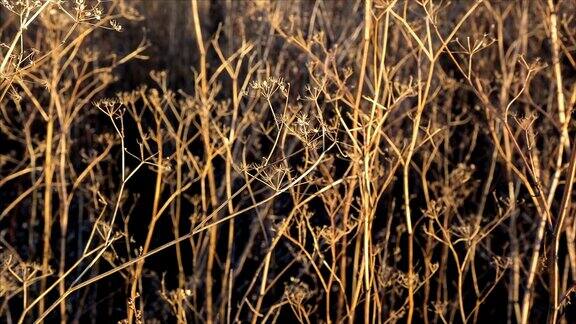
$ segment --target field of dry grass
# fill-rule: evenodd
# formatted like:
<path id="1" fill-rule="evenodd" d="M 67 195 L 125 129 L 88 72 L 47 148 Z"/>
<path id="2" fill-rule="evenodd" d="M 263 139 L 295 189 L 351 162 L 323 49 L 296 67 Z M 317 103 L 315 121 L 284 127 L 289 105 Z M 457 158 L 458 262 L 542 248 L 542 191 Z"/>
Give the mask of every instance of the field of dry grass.
<path id="1" fill-rule="evenodd" d="M 573 196 L 576 173 L 576 133 L 572 116 L 576 103 L 576 2 L 572 0 L 210 0 L 0 0 L 0 323 L 427 323 L 573 323 L 576 286 L 576 203 Z"/>

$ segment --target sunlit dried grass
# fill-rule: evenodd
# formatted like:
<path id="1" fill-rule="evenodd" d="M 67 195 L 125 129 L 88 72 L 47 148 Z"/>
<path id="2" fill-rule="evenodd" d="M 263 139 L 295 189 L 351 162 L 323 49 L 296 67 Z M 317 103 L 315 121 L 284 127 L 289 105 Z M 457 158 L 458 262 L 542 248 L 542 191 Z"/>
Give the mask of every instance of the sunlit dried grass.
<path id="1" fill-rule="evenodd" d="M 573 17 L 574 4 L 566 1 L 384 1 L 195 1 L 165 4 L 175 11 L 165 12 L 157 3 L 89 0 L 3 0 L 0 11 L 0 222 L 1 226 L 0 315 L 5 322 L 79 321 L 160 322 L 284 322 L 290 319 L 304 323 L 483 322 L 493 317 L 506 322 L 567 322 L 570 317 L 576 267 L 576 226 L 572 198 L 576 167 L 572 113 L 576 100 Z M 181 56 L 169 71 L 153 69 L 154 61 L 170 62 L 176 50 L 167 51 L 169 57 L 153 57 L 163 51 L 145 36 L 161 42 L 167 33 Z M 138 69 L 149 76 L 131 85 Z M 152 30 L 143 33 L 135 27 L 144 21 Z M 178 65 L 193 61 L 192 69 Z"/>

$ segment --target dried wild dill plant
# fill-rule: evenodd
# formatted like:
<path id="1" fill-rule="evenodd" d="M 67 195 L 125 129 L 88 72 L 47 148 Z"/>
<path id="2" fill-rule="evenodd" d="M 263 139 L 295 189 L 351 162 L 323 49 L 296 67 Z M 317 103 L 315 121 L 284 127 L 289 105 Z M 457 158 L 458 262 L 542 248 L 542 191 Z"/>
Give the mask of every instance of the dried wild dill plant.
<path id="1" fill-rule="evenodd" d="M 576 267 L 576 225 L 572 197 L 576 168 L 572 114 L 576 102 L 575 3 L 566 0 L 462 1 L 355 0 L 351 1 L 256 1 L 0 0 L 0 317 L 3 322 L 192 322 L 415 323 L 481 323 L 491 319 L 511 323 L 568 323 L 572 317 Z"/>

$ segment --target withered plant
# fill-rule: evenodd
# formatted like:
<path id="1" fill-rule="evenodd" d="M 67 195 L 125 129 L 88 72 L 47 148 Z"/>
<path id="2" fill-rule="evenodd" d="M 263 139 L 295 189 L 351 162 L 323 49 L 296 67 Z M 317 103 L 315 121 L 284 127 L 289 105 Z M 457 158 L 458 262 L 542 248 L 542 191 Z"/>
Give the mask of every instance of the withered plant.
<path id="1" fill-rule="evenodd" d="M 437 0 L 267 1 L 2 0 L 0 10 L 0 317 L 3 322 L 240 323 L 344 323 L 482 323 L 489 320 L 511 323 L 570 323 L 576 314 L 571 304 L 576 287 L 576 216 L 572 195 L 576 172 L 576 153 L 572 115 L 576 100 L 576 44 L 575 3 L 567 0 L 473 0 L 449 2 Z"/>

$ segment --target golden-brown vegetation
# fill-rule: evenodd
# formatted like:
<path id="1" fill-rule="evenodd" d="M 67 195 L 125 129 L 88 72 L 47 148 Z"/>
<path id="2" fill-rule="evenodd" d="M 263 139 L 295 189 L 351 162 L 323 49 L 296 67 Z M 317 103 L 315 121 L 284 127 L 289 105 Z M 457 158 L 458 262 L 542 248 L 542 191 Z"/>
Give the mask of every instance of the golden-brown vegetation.
<path id="1" fill-rule="evenodd" d="M 568 0 L 466 1 L 412 0 L 290 1 L 255 1 L 0 0 L 0 321 L 10 323 L 37 322 L 247 322 L 482 323 L 489 319 L 511 323 L 568 323 L 576 314 L 570 305 L 576 286 L 576 210 L 572 197 L 576 175 L 576 141 L 572 114 L 576 101 L 576 3 Z"/>

